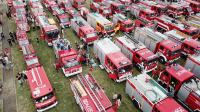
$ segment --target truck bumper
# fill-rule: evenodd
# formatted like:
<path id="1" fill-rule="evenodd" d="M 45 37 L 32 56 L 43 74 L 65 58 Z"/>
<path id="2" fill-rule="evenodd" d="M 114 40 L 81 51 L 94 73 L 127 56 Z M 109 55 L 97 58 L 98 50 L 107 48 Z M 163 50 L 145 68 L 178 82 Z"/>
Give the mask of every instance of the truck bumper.
<path id="1" fill-rule="evenodd" d="M 37 112 L 42 112 L 50 109 L 54 107 L 58 104 L 57 100 L 55 103 L 50 106 L 47 107 L 42 109 L 37 109 Z"/>
<path id="2" fill-rule="evenodd" d="M 82 68 L 78 68 L 80 69 L 75 72 L 70 73 L 66 73 L 64 68 L 62 68 L 62 70 L 65 76 L 68 77 L 82 73 Z"/>
<path id="3" fill-rule="evenodd" d="M 126 74 L 123 78 L 117 79 L 116 78 L 116 82 L 120 83 L 118 82 L 122 82 L 126 80 L 127 80 L 127 79 L 132 77 L 132 75 L 133 74 L 130 73 Z"/>

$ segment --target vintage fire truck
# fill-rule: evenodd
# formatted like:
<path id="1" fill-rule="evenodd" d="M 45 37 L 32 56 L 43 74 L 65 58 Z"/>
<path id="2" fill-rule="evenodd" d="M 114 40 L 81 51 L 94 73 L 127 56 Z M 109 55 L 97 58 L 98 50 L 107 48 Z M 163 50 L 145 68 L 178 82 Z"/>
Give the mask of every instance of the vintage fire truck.
<path id="1" fill-rule="evenodd" d="M 138 108 L 144 112 L 189 112 L 186 110 L 172 98 L 170 97 L 168 97 L 168 92 L 163 88 L 152 78 L 146 74 L 140 74 L 136 76 L 128 79 L 126 83 L 126 88 L 125 90 L 128 95 L 131 99 L 137 108 Z"/>
<path id="2" fill-rule="evenodd" d="M 46 110 L 50 109 L 56 106 L 58 102 L 57 101 L 54 91 L 54 90 L 49 80 L 43 67 L 41 65 L 40 67 L 36 67 L 28 70 L 26 72 L 26 76 L 27 76 L 30 89 L 31 93 L 31 96 L 35 104 L 35 105 L 37 112 L 42 112 Z"/>
<path id="3" fill-rule="evenodd" d="M 38 16 L 36 19 L 36 23 L 38 23 L 40 27 L 40 37 L 41 39 L 46 41 L 50 47 L 51 45 L 52 47 L 52 41 L 57 39 L 59 35 L 59 30 L 57 26 L 55 25 L 50 25 L 49 21 L 48 21 L 47 17 L 43 16 Z"/>
<path id="4" fill-rule="evenodd" d="M 111 22 L 107 19 L 101 15 L 97 13 L 89 13 L 87 16 L 87 22 L 94 28 L 95 28 L 98 33 L 102 34 L 102 36 L 108 36 L 106 35 L 113 36 L 115 34 L 114 31 L 114 26 L 112 22 Z"/>
<path id="5" fill-rule="evenodd" d="M 80 107 L 82 112 L 115 112 L 117 111 L 113 109 L 113 106 L 111 102 L 105 93 L 105 92 L 97 82 L 91 74 L 85 74 L 87 75 L 82 75 L 76 76 L 79 78 L 76 78 L 72 79 L 70 84 L 72 92 L 73 92 L 75 98 L 77 103 Z"/>
<path id="6" fill-rule="evenodd" d="M 181 45 L 181 49 L 182 49 L 181 51 L 183 55 L 188 56 L 186 55 L 191 55 L 200 53 L 200 42 L 196 40 L 192 39 L 191 38 L 190 36 L 186 35 L 183 33 L 179 31 L 175 30 L 173 30 L 163 33 L 168 36 L 168 39 L 172 40 L 172 41 Z"/>
<path id="7" fill-rule="evenodd" d="M 113 16 L 113 22 L 115 26 L 119 26 L 119 29 L 124 32 L 128 33 L 132 32 L 132 31 L 134 28 L 133 21 L 129 19 L 125 16 L 122 14 L 116 14 L 114 15 Z"/>
<path id="8" fill-rule="evenodd" d="M 85 8 L 87 7 L 84 7 L 80 8 L 80 15 L 86 20 L 87 20 L 87 16 L 90 12 L 89 9 Z"/>
<path id="9" fill-rule="evenodd" d="M 200 95 L 199 90 L 200 92 L 199 84 L 200 86 L 200 82 L 199 78 L 195 77 L 195 75 L 187 70 L 183 67 L 177 64 L 173 64 L 168 66 L 163 70 L 159 69 L 153 73 L 153 76 L 158 76 L 158 81 L 171 95 L 172 96 L 174 95 L 178 100 L 179 101 L 192 112 L 199 112 L 200 108 Z"/>
<path id="10" fill-rule="evenodd" d="M 158 58 L 157 55 L 156 55 L 148 49 L 146 47 L 144 44 L 136 40 L 129 35 L 127 34 L 123 35 L 125 36 L 119 37 L 117 38 L 115 42 L 115 43 L 121 50 L 123 54 L 131 60 L 132 60 L 132 62 L 136 65 L 139 70 L 147 72 L 150 72 L 156 68 L 158 63 L 157 62 Z"/>
<path id="11" fill-rule="evenodd" d="M 192 0 L 186 0 L 189 4 L 189 5 L 192 9 L 194 12 L 195 13 L 199 13 L 200 11 L 200 2 Z"/>
<path id="12" fill-rule="evenodd" d="M 117 82 L 121 82 L 132 76 L 132 70 L 131 72 L 132 66 L 132 62 L 123 54 L 122 53 L 119 47 L 116 46 L 110 39 L 106 38 L 103 39 L 96 42 L 94 42 L 94 51 L 95 57 L 99 60 L 101 64 L 105 69 L 108 73 L 108 77 L 112 79 Z"/>
<path id="13" fill-rule="evenodd" d="M 85 21 L 82 17 L 79 17 L 75 18 L 71 20 L 71 24 L 72 28 L 80 38 L 81 40 L 82 38 L 83 42 L 88 43 L 86 44 L 91 44 L 98 39 L 97 33 L 94 28 L 90 26 L 87 22 L 88 21 Z"/>
<path id="14" fill-rule="evenodd" d="M 107 18 L 111 18 L 112 16 L 111 8 L 101 3 L 96 2 L 92 2 L 90 5 L 90 9 L 95 12 L 97 12 Z"/>
<path id="15" fill-rule="evenodd" d="M 82 73 L 82 67 L 80 63 L 79 62 L 79 57 L 77 51 L 72 48 L 71 47 L 70 42 L 67 40 L 63 38 L 58 38 L 58 39 L 53 41 L 53 47 L 57 60 L 55 66 L 56 69 L 62 69 L 63 72 L 66 77 L 68 77 Z"/>
<path id="16" fill-rule="evenodd" d="M 26 44 L 28 45 L 21 46 L 24 58 L 24 59 L 26 63 L 26 67 L 28 71 L 29 69 L 34 68 L 40 66 L 40 64 L 38 60 L 38 56 L 37 58 L 36 53 L 32 45 L 30 44 Z"/>
<path id="17" fill-rule="evenodd" d="M 81 16 L 79 12 L 74 8 L 68 10 L 69 18 L 71 19 Z"/>
<path id="18" fill-rule="evenodd" d="M 21 30 L 17 29 L 16 36 L 20 50 L 22 46 L 26 45 L 30 44 L 29 43 L 26 31 Z"/>
<path id="19" fill-rule="evenodd" d="M 200 70 L 199 72 L 200 68 L 200 54 L 195 54 L 190 56 L 187 58 L 187 59 L 184 67 L 193 73 L 199 78 L 200 78 Z"/>
<path id="20" fill-rule="evenodd" d="M 153 1 L 142 1 L 138 3 L 141 4 L 142 4 L 146 6 L 146 8 L 150 9 L 156 12 L 157 15 L 161 15 L 166 13 L 167 10 L 167 6 L 159 4 Z"/>
<path id="21" fill-rule="evenodd" d="M 169 62 L 169 63 L 173 62 L 178 59 L 180 58 L 181 49 L 181 45 L 174 42 L 170 40 L 169 40 L 167 36 L 160 33 L 151 29 L 146 27 L 141 28 L 137 27 L 135 31 L 134 36 L 135 39 L 142 42 L 145 46 L 153 52 L 157 54 L 160 58 L 160 62 L 163 63 Z"/>
<path id="22" fill-rule="evenodd" d="M 154 22 L 156 23 L 156 27 L 154 28 L 158 31 L 162 31 L 160 32 L 163 33 L 167 31 L 175 29 L 180 31 L 190 36 L 194 39 L 196 39 L 200 37 L 199 33 L 200 35 L 200 33 L 199 29 L 191 26 L 189 24 L 183 23 L 179 21 L 169 17 L 165 15 L 161 15 L 163 16 L 157 17 L 155 18 Z"/>
<path id="23" fill-rule="evenodd" d="M 125 5 L 119 2 L 113 1 L 108 1 L 106 0 L 102 2 L 102 3 L 111 9 L 112 14 L 123 13 L 127 12 L 126 11 Z"/>
<path id="24" fill-rule="evenodd" d="M 70 0 L 72 5 L 75 9 L 80 10 L 81 7 L 85 7 L 84 6 L 86 0 Z"/>
<path id="25" fill-rule="evenodd" d="M 58 0 L 58 5 L 59 3 L 60 8 L 66 12 L 68 12 L 69 9 L 72 9 L 72 5 L 70 1 L 71 0 Z"/>

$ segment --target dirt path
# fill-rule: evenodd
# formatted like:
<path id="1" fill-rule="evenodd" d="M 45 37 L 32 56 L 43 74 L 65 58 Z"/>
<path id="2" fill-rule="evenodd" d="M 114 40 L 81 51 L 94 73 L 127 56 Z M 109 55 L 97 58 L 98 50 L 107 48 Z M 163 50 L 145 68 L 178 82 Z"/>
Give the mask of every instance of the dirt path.
<path id="1" fill-rule="evenodd" d="M 11 69 L 7 69 L 3 68 L 3 94 L 2 92 L 3 100 L 3 112 L 17 112 L 16 105 L 16 92 L 15 88 L 16 90 L 15 81 L 15 75 L 13 73 L 13 67 L 9 68 Z M 9 36 L 8 19 L 6 15 L 7 7 L 6 9 L 6 4 L 5 0 L 4 0 L 3 5 L 3 7 L 1 3 L 1 5 L 3 8 L 3 21 L 2 30 L 5 36 L 5 38 L 2 43 L 2 49 L 4 50 L 6 48 L 10 49 L 9 45 L 8 44 L 7 40 L 9 37 Z M 12 59 L 11 56 L 10 59 Z"/>

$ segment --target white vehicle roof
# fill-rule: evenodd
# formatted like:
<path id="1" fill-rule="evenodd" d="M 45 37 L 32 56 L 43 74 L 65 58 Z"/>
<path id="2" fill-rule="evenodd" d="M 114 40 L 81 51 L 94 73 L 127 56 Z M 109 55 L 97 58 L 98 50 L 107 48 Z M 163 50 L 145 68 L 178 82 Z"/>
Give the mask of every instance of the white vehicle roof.
<path id="1" fill-rule="evenodd" d="M 89 13 L 88 15 L 93 18 L 98 22 L 103 25 L 106 24 L 104 25 L 108 24 L 111 24 L 111 22 L 100 14 L 96 13 Z"/>
<path id="2" fill-rule="evenodd" d="M 130 49 L 135 51 L 138 50 L 145 48 L 147 47 L 142 43 L 134 39 L 135 40 L 132 40 L 128 37 L 124 35 L 124 36 L 117 38 L 117 40 L 118 40 L 124 44 L 124 45 Z"/>
<path id="3" fill-rule="evenodd" d="M 85 22 L 87 21 L 80 16 L 76 17 L 70 20 L 73 21 L 77 21 L 79 25 L 80 24 L 83 24 L 84 26 L 88 25 L 86 26 L 90 26 L 88 22 Z"/>
<path id="4" fill-rule="evenodd" d="M 128 18 L 122 14 L 118 13 L 118 14 L 113 15 L 116 16 L 122 21 L 124 21 L 128 20 Z"/>
<path id="5" fill-rule="evenodd" d="M 129 79 L 128 80 L 136 87 L 137 91 L 138 91 L 144 95 L 145 97 L 146 95 L 146 98 L 154 104 L 166 98 L 167 97 L 166 93 L 167 95 L 167 91 L 163 88 L 153 79 L 148 75 L 146 74 L 141 74 L 139 75 L 138 75 Z"/>
<path id="6" fill-rule="evenodd" d="M 178 39 L 179 40 L 183 40 L 187 38 L 189 38 L 191 37 L 177 30 L 171 30 L 167 32 L 164 33 L 168 36 L 172 36 Z"/>
<path id="7" fill-rule="evenodd" d="M 189 57 L 193 59 L 197 62 L 200 63 L 200 54 L 198 55 L 192 55 Z"/>
<path id="8" fill-rule="evenodd" d="M 101 40 L 100 40 L 95 43 L 97 47 L 98 45 L 99 49 L 100 49 L 106 54 L 107 54 L 120 51 L 120 48 L 113 43 L 110 39 L 106 38 L 105 38 Z"/>
<path id="9" fill-rule="evenodd" d="M 42 26 L 46 26 L 50 25 L 50 24 L 47 17 L 45 16 L 38 16 L 38 20 L 40 21 L 40 25 Z"/>

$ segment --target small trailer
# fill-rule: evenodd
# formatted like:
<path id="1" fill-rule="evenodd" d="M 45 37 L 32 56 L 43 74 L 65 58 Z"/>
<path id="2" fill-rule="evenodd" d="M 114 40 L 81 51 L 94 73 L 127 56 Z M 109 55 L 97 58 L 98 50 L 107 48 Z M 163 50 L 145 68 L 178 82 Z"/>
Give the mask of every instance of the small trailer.
<path id="1" fill-rule="evenodd" d="M 156 68 L 157 68 L 157 63 L 158 65 L 157 61 L 158 59 L 157 55 L 156 55 L 148 49 L 147 49 L 145 45 L 139 41 L 136 40 L 129 35 L 127 33 L 126 35 L 119 37 L 116 39 L 115 43 L 121 50 L 123 54 L 131 60 L 132 60 L 133 63 L 137 66 L 139 70 L 147 72 L 150 72 Z"/>
<path id="2" fill-rule="evenodd" d="M 71 81 L 70 86 L 75 98 L 77 103 L 80 107 L 82 112 L 118 112 L 113 109 L 113 106 L 111 102 L 107 96 L 104 91 L 97 82 L 91 74 L 87 74 L 85 75 L 81 75 L 77 76 L 78 78 L 70 80 Z"/>
<path id="3" fill-rule="evenodd" d="M 96 58 L 100 61 L 101 64 L 105 69 L 108 73 L 109 78 L 110 78 L 117 82 L 121 82 L 126 80 L 128 78 L 132 76 L 132 62 L 123 54 L 122 53 L 119 47 L 116 46 L 110 39 L 106 38 L 103 39 L 95 42 L 94 43 L 94 47 L 93 45 L 94 50 L 94 54 Z"/>
<path id="4" fill-rule="evenodd" d="M 196 54 L 189 56 L 187 59 L 184 67 L 193 73 L 199 78 L 200 78 L 200 54 Z"/>
<path id="5" fill-rule="evenodd" d="M 31 96 L 35 105 L 36 109 L 37 112 L 42 112 L 50 109 L 56 106 L 58 102 L 57 101 L 54 90 L 51 84 L 43 67 L 42 66 L 38 66 L 40 67 L 36 67 L 28 70 L 27 69 L 26 74 L 29 86 L 31 92 Z"/>
<path id="6" fill-rule="evenodd" d="M 32 45 L 30 44 L 26 44 L 28 45 L 25 45 L 21 47 L 22 49 L 23 54 L 25 62 L 26 62 L 26 67 L 28 71 L 30 69 L 33 68 L 40 66 L 40 64 L 38 60 L 38 56 L 37 58 L 36 54 L 35 50 L 34 50 Z"/>
<path id="7" fill-rule="evenodd" d="M 71 47 L 70 42 L 68 40 L 61 38 L 58 39 L 54 41 L 53 42 L 53 48 L 57 59 L 56 62 L 55 67 L 58 71 L 58 69 L 62 69 L 63 72 L 66 77 L 68 77 L 82 73 L 82 67 L 79 61 L 79 56 L 77 52 L 77 51 L 72 48 Z"/>
<path id="8" fill-rule="evenodd" d="M 133 21 L 129 19 L 125 16 L 122 14 L 114 14 L 113 17 L 113 23 L 115 26 L 119 25 L 121 31 L 128 33 L 132 32 L 134 28 Z"/>
<path id="9" fill-rule="evenodd" d="M 137 27 L 135 31 L 133 37 L 137 40 L 143 43 L 146 47 L 159 56 L 160 59 L 159 59 L 161 63 L 172 62 L 179 59 L 180 58 L 181 50 L 181 45 L 174 42 L 170 40 L 169 40 L 167 36 L 155 31 L 151 29 L 146 27 L 142 28 Z"/>
<path id="10" fill-rule="evenodd" d="M 152 78 L 146 74 L 140 74 L 127 80 L 125 90 L 128 95 L 131 99 L 137 108 L 143 111 L 144 112 L 189 112 L 185 109 L 178 103 L 172 98 L 167 96 L 168 94 L 168 92 L 163 88 Z"/>
<path id="11" fill-rule="evenodd" d="M 72 28 L 80 38 L 81 40 L 82 38 L 83 42 L 88 43 L 86 44 L 91 44 L 98 39 L 98 37 L 96 33 L 97 33 L 94 28 L 89 25 L 82 17 L 77 17 L 71 20 L 71 24 Z"/>

